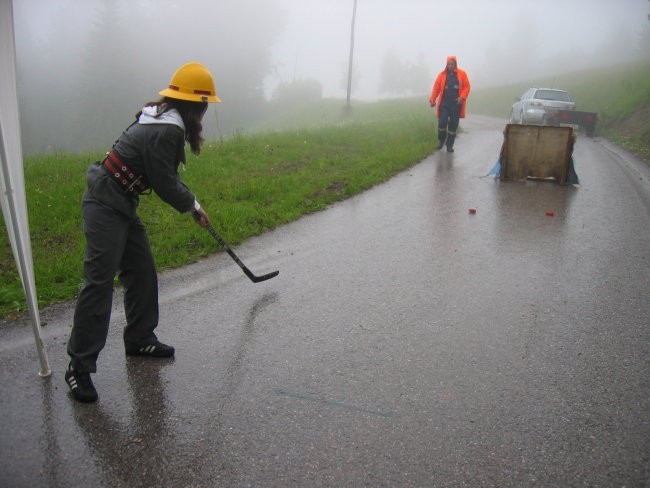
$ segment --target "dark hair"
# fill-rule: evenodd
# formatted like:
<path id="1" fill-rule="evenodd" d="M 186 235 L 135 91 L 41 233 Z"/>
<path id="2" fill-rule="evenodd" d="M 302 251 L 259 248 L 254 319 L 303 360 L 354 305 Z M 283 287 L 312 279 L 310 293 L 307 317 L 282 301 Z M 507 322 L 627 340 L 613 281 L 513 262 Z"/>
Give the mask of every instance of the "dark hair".
<path id="1" fill-rule="evenodd" d="M 192 102 L 168 97 L 164 97 L 157 101 L 147 103 L 146 106 L 158 106 L 158 113 L 163 113 L 172 108 L 176 109 L 180 114 L 185 126 L 185 140 L 190 144 L 191 152 L 196 155 L 200 154 L 201 146 L 204 140 L 201 134 L 202 130 L 202 118 L 207 107 L 207 102 Z"/>

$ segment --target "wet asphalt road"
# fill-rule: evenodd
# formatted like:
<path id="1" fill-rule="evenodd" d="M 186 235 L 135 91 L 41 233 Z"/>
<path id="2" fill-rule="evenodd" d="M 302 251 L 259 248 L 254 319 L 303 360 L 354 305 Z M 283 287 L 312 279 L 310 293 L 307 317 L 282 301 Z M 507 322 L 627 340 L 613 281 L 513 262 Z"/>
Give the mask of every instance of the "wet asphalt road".
<path id="1" fill-rule="evenodd" d="M 22 322 L 0 323 L 0 487 L 217 487 L 583 487 L 641 487 L 650 485 L 650 308 L 649 304 L 650 178 L 648 168 L 606 142 L 579 137 L 574 155 L 580 188 L 537 182 L 501 182 L 485 175 L 497 159 L 505 123 L 472 116 L 465 121 L 453 155 L 442 151 L 371 191 L 240 245 L 234 250 L 256 274 L 280 269 L 278 278 L 253 285 L 225 253 L 160 277 L 161 313 L 160 338 L 178 348 L 175 360 L 125 359 L 120 335 L 124 320 L 120 295 L 116 296 L 111 334 L 93 378 L 101 399 L 96 405 L 78 405 L 69 398 L 62 378 L 67 361 L 65 346 L 73 309 L 70 304 L 43 310 L 43 332 L 53 371 L 51 378 L 41 380 L 30 328 Z"/>

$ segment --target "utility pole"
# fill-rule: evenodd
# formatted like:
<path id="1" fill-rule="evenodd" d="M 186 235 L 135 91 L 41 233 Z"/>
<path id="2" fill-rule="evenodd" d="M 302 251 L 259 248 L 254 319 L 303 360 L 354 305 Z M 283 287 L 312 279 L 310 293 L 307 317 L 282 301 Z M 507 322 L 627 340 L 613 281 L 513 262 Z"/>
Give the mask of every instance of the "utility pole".
<path id="1" fill-rule="evenodd" d="M 347 102 L 343 112 L 344 119 L 350 117 L 352 113 L 351 100 L 352 75 L 353 67 L 354 36 L 355 28 L 355 20 L 356 16 L 357 0 L 353 0 L 353 11 L 351 25 L 351 36 L 350 45 L 349 60 L 348 71 L 347 94 Z"/>

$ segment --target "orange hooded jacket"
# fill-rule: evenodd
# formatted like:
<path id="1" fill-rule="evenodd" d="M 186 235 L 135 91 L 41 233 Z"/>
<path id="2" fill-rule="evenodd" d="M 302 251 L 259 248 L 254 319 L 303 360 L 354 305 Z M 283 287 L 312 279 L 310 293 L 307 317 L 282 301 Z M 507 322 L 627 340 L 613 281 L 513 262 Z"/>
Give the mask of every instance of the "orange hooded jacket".
<path id="1" fill-rule="evenodd" d="M 440 107 L 442 100 L 442 96 L 446 81 L 447 72 L 446 68 L 438 74 L 434 83 L 429 100 L 431 104 L 437 103 L 437 116 L 440 117 Z M 470 85 L 468 77 L 465 71 L 457 68 L 455 70 L 457 74 L 459 82 L 459 97 L 463 99 L 460 111 L 460 117 L 464 119 L 465 115 L 466 101 L 470 91 Z M 457 62 L 456 56 L 447 56 L 447 63 L 452 60 Z"/>

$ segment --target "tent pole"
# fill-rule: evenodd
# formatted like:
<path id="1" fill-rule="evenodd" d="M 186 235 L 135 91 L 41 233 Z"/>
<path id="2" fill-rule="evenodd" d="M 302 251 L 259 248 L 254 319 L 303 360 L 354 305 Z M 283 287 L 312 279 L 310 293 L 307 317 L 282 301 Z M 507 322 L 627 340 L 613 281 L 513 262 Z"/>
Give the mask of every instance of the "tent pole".
<path id="1" fill-rule="evenodd" d="M 0 19 L 3 45 L 0 49 L 0 64 L 3 71 L 10 76 L 8 86 L 3 87 L 4 93 L 0 100 L 0 154 L 4 195 L 0 196 L 6 200 L 10 223 L 6 230 L 14 240 L 14 255 L 27 301 L 41 369 L 39 373 L 40 377 L 47 377 L 51 375 L 51 371 L 41 335 L 41 328 L 34 276 L 25 196 L 24 191 L 24 179 L 19 124 L 15 66 L 15 44 L 12 0 L 0 0 Z M 20 166 L 22 190 L 19 199 L 12 185 L 11 173 L 9 170 L 10 164 L 5 143 L 5 130 L 12 135 L 11 142 L 16 145 L 17 150 L 12 152 L 12 163 Z M 19 222 L 17 210 L 17 204 L 25 214 L 24 231 Z M 2 110 L 6 110 L 10 115 L 9 127 L 3 125 Z"/>
<path id="2" fill-rule="evenodd" d="M 8 204 L 11 226 L 14 236 L 16 248 L 17 265 L 22 272 L 20 274 L 27 302 L 41 368 L 38 376 L 45 377 L 50 376 L 51 372 L 47 356 L 41 336 L 41 331 L 40 316 L 36 299 L 36 293 L 34 281 L 33 272 L 30 273 L 31 268 L 27 265 L 25 256 L 23 250 L 23 241 L 18 223 L 14 199 L 14 192 L 11 186 L 11 182 L 8 167 L 3 135 L 2 127 L 0 124 L 0 141 L 1 159 L 5 162 L 2 166 L 4 180 L 6 188 L 6 200 Z M 27 239 L 29 245 L 29 239 Z"/>

